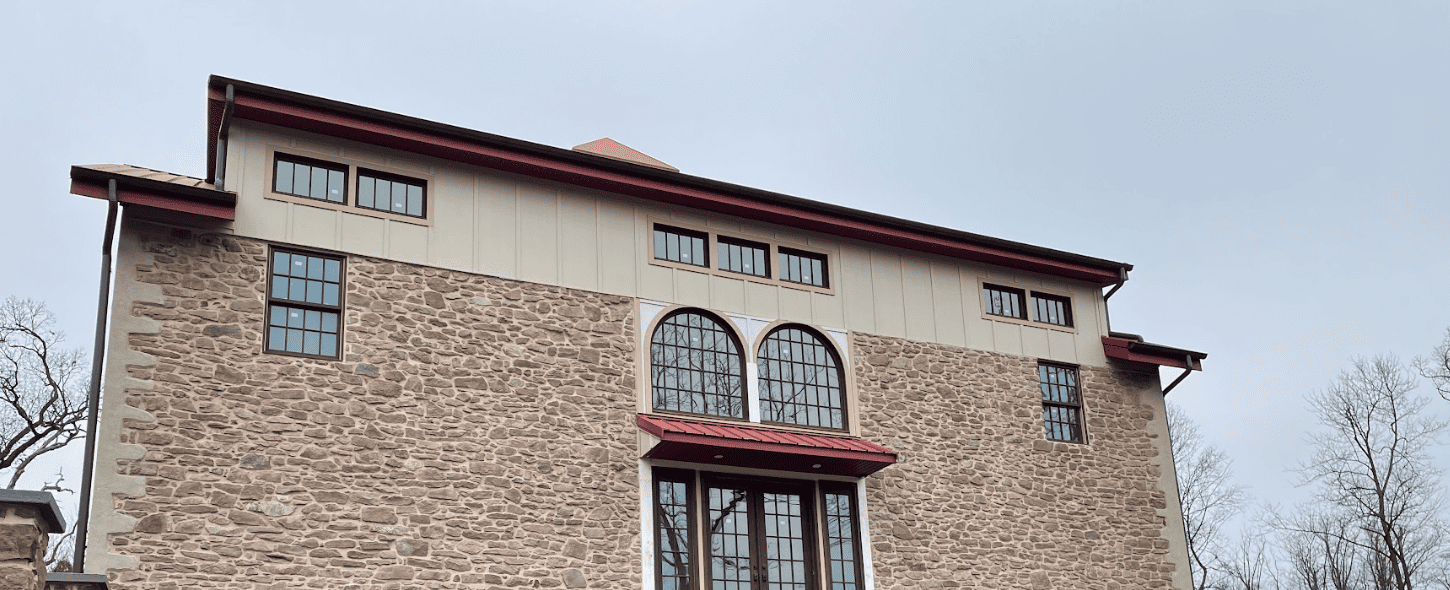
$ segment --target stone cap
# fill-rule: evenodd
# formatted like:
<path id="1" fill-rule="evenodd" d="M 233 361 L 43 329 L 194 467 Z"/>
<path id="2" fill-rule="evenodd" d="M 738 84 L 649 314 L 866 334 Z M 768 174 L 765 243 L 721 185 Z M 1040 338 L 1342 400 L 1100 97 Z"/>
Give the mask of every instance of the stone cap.
<path id="1" fill-rule="evenodd" d="M 82 588 L 100 590 L 108 590 L 108 580 L 105 575 L 67 572 L 51 572 L 46 574 L 47 588 L 57 587 Z"/>
<path id="2" fill-rule="evenodd" d="M 36 509 L 51 528 L 50 532 L 58 533 L 65 530 L 65 522 L 58 506 L 52 494 L 47 492 L 24 490 L 0 489 L 0 505 L 9 504 L 17 504 L 26 505 Z"/>

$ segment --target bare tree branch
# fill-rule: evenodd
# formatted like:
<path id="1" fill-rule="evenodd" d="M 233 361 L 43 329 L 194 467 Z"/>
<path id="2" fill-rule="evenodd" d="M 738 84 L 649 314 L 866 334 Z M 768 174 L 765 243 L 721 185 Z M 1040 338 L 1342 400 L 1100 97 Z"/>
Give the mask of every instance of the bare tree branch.
<path id="1" fill-rule="evenodd" d="M 85 372 L 88 368 L 82 359 L 81 351 L 60 348 L 64 335 L 53 329 L 54 316 L 39 302 L 10 298 L 0 304 L 0 472 L 12 470 L 9 487 L 13 488 L 24 471 L 37 457 L 58 449 L 82 435 L 86 413 Z"/>
<path id="2" fill-rule="evenodd" d="M 1221 570 L 1220 555 L 1225 551 L 1222 536 L 1224 525 L 1241 511 L 1244 500 L 1243 488 L 1232 483 L 1231 460 L 1219 449 L 1205 443 L 1196 425 L 1181 407 L 1169 402 L 1167 406 L 1167 417 L 1182 509 L 1193 590 L 1211 589 L 1217 571 Z"/>

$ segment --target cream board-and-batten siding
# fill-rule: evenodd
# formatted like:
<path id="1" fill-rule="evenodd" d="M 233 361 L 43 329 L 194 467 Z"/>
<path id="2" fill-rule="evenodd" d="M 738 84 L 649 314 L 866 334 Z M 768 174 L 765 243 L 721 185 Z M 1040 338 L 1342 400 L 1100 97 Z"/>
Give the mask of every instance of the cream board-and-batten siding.
<path id="1" fill-rule="evenodd" d="M 706 216 L 684 208 L 429 158 L 249 121 L 238 121 L 232 128 L 228 163 L 229 187 L 239 193 L 234 233 L 279 242 L 382 257 L 398 261 L 738 313 L 1070 363 L 1099 366 L 1107 364 L 1099 337 L 1107 334 L 1100 289 L 1087 283 L 793 230 L 769 224 L 717 215 Z M 429 225 L 410 220 L 387 219 L 269 198 L 270 154 L 278 149 L 324 158 L 329 156 L 429 176 Z M 787 246 L 794 244 L 829 253 L 833 295 L 651 264 L 650 220 L 676 223 Z M 1071 295 L 1075 325 L 1072 331 L 986 319 L 981 312 L 980 281 Z"/>

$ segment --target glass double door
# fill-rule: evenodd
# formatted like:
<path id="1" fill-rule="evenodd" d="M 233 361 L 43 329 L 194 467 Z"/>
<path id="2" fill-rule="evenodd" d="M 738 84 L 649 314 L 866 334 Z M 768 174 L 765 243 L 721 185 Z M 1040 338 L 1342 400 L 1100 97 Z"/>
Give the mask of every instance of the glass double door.
<path id="1" fill-rule="evenodd" d="M 809 490 L 783 489 L 776 485 L 766 489 L 741 482 L 707 481 L 705 497 L 709 507 L 706 513 L 708 590 L 806 590 L 812 587 L 813 565 L 810 494 Z"/>

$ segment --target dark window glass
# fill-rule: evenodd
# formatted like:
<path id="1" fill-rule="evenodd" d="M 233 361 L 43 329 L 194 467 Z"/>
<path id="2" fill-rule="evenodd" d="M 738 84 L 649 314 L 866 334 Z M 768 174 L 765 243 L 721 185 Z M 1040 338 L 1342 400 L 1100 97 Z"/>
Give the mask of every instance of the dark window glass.
<path id="1" fill-rule="evenodd" d="M 988 314 L 1021 319 L 1026 319 L 1026 309 L 1024 305 L 1024 290 L 988 284 L 984 284 L 983 293 L 985 310 Z"/>
<path id="2" fill-rule="evenodd" d="M 766 421 L 841 429 L 845 428 L 844 393 L 841 366 L 837 355 L 825 339 L 814 332 L 800 327 L 784 326 L 770 333 L 761 345 L 757 358 L 762 420 Z"/>
<path id="3" fill-rule="evenodd" d="M 692 541 L 690 511 L 694 503 L 691 499 L 693 477 L 659 477 L 661 472 L 657 470 L 656 491 L 657 565 L 658 585 L 661 590 L 687 590 L 693 588 L 692 581 L 693 563 L 690 552 Z"/>
<path id="4" fill-rule="evenodd" d="M 1035 320 L 1039 322 L 1069 327 L 1073 325 L 1069 298 L 1033 292 L 1032 298 L 1035 314 Z"/>
<path id="5" fill-rule="evenodd" d="M 769 277 L 767 262 L 769 246 L 765 244 L 732 238 L 720 237 L 717 240 L 717 253 L 718 267 L 723 270 L 762 277 Z"/>
<path id="6" fill-rule="evenodd" d="M 358 207 L 416 217 L 426 217 L 426 181 L 418 179 L 383 173 L 359 168 L 358 175 Z"/>
<path id="7" fill-rule="evenodd" d="M 272 254 L 266 340 L 267 350 L 333 358 L 340 357 L 340 331 L 342 263 L 339 259 L 274 250 Z"/>
<path id="8" fill-rule="evenodd" d="M 1047 438 L 1051 440 L 1082 443 L 1085 439 L 1083 435 L 1082 420 L 1082 405 L 1077 372 L 1074 368 L 1054 365 L 1040 364 L 1039 369 L 1040 388 L 1042 393 L 1044 422 Z"/>
<path id="9" fill-rule="evenodd" d="M 691 311 L 675 312 L 660 322 L 652 337 L 650 350 L 654 409 L 667 410 L 736 418 L 746 418 L 743 395 L 743 364 L 741 350 L 734 336 L 718 321 L 711 316 Z"/>
<path id="10" fill-rule="evenodd" d="M 346 183 L 347 167 L 339 164 L 277 153 L 274 165 L 274 192 L 315 199 L 342 204 L 346 204 Z"/>
<path id="11" fill-rule="evenodd" d="M 824 502 L 826 557 L 828 580 L 830 590 L 858 590 L 860 586 L 860 561 L 858 557 L 858 535 L 856 528 L 854 493 L 844 488 L 826 491 L 823 496 Z"/>
<path id="12" fill-rule="evenodd" d="M 707 248 L 708 234 L 679 228 L 656 224 L 654 228 L 654 255 L 656 259 L 665 260 L 698 266 L 708 267 Z"/>
<path id="13" fill-rule="evenodd" d="M 805 284 L 824 288 L 828 286 L 826 255 L 785 248 L 778 248 L 778 277 L 783 281 Z"/>
<path id="14" fill-rule="evenodd" d="M 754 578 L 752 565 L 753 555 L 751 539 L 751 495 L 747 490 L 710 487 L 708 492 L 709 502 L 708 522 L 710 527 L 708 541 L 710 578 L 711 588 L 715 590 L 750 590 Z"/>

